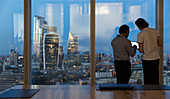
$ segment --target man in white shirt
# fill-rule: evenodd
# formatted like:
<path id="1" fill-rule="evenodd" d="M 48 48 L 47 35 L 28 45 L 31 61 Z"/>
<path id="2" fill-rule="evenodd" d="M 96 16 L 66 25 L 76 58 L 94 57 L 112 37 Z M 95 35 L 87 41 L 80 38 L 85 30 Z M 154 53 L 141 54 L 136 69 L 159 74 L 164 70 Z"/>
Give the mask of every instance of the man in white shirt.
<path id="1" fill-rule="evenodd" d="M 161 46 L 161 43 L 160 36 L 156 29 L 150 28 L 148 27 L 149 25 L 144 19 L 140 18 L 138 18 L 135 23 L 140 31 L 137 36 L 137 41 L 139 45 L 139 52 L 142 53 L 143 53 L 143 64 L 142 62 L 143 67 L 144 79 L 144 83 L 145 85 L 149 85 L 153 84 L 158 85 L 159 83 L 159 61 L 160 57 L 158 51 L 158 46 Z"/>

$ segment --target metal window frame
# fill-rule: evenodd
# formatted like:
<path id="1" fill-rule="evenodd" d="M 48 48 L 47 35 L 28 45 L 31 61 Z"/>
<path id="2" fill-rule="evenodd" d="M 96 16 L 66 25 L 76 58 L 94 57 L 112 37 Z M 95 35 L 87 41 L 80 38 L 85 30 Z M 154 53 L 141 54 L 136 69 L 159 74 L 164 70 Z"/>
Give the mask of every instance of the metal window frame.
<path id="1" fill-rule="evenodd" d="M 95 60 L 96 62 L 95 57 L 95 0 L 90 0 L 90 85 L 91 87 L 95 87 L 95 83 L 96 85 L 95 80 Z"/>
<path id="2" fill-rule="evenodd" d="M 31 0 L 24 0 L 24 85 L 31 85 L 31 66 Z M 95 0 L 90 0 L 90 34 L 90 79 L 90 85 L 91 87 L 95 87 L 95 53 Z M 159 32 L 161 36 L 162 42 L 163 40 L 163 21 L 164 20 L 163 13 L 163 6 L 164 0 L 156 0 L 156 27 Z M 162 86 L 163 82 L 163 47 L 164 46 L 160 47 L 160 53 L 161 57 L 159 69 L 160 71 L 159 79 L 160 77 L 160 83 Z"/>
<path id="3" fill-rule="evenodd" d="M 156 28 L 160 34 L 160 36 L 162 41 L 162 45 L 163 46 L 159 47 L 160 60 L 159 69 L 159 79 L 160 85 L 163 85 L 164 83 L 164 76 L 163 75 L 164 71 L 163 73 L 164 69 L 163 63 L 164 59 L 164 51 L 163 53 L 164 49 L 164 0 L 156 0 Z"/>
<path id="4" fill-rule="evenodd" d="M 31 75 L 32 74 L 31 69 L 31 0 L 24 0 L 24 86 L 27 86 L 32 84 L 31 79 L 32 78 Z"/>

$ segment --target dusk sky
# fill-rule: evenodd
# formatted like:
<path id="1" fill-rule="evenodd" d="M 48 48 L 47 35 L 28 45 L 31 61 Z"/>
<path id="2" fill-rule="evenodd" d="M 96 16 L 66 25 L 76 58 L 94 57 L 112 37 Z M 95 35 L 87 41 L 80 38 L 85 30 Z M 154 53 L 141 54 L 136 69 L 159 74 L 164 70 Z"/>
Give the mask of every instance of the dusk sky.
<path id="1" fill-rule="evenodd" d="M 134 23 L 137 18 L 141 17 L 145 19 L 150 25 L 150 27 L 155 28 L 155 0 L 136 0 L 136 2 L 132 2 L 125 0 L 119 0 L 122 2 L 116 2 L 112 0 L 113 2 L 102 2 L 97 1 L 96 6 L 96 53 L 108 53 L 112 54 L 112 49 L 110 45 L 111 40 L 118 34 L 118 30 L 120 25 L 125 24 L 129 25 L 130 29 L 130 34 L 129 38 L 132 42 L 137 40 L 137 34 L 139 31 Z M 32 0 L 32 27 L 33 27 L 34 17 L 36 15 L 44 17 L 47 22 L 47 26 L 57 26 L 57 31 L 60 37 L 60 45 L 64 47 L 64 50 L 66 50 L 67 46 L 68 33 L 70 32 L 78 36 L 79 40 L 79 51 L 85 51 L 90 50 L 90 21 L 89 2 L 81 3 L 82 0 L 75 0 L 78 2 L 72 3 L 68 3 L 62 2 L 55 0 Z M 21 54 L 23 54 L 23 0 L 0 0 L 0 14 L 1 12 L 0 19 L 0 55 L 9 55 L 10 49 L 16 49 Z M 170 54 L 170 15 L 169 11 L 170 7 L 169 5 L 170 1 L 169 0 L 165 0 L 165 6 L 164 33 L 165 31 L 164 38 L 164 50 Z M 67 10 L 67 3 L 70 6 Z M 67 27 L 66 24 L 70 24 Z M 64 20 L 65 18 L 69 21 Z M 67 0 L 62 0 L 65 1 Z"/>

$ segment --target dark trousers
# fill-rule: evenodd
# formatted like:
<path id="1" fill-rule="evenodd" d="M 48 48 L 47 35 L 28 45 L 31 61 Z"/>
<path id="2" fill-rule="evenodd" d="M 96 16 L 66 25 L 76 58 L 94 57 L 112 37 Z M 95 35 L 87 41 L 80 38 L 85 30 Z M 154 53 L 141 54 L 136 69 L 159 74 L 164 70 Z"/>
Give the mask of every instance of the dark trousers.
<path id="1" fill-rule="evenodd" d="M 159 85 L 159 59 L 155 60 L 143 60 L 143 64 L 142 62 L 143 67 L 144 81 L 144 85 Z"/>
<path id="2" fill-rule="evenodd" d="M 121 61 L 115 60 L 114 62 L 116 73 L 117 80 L 117 84 L 128 84 L 131 74 L 131 65 L 130 61 Z"/>

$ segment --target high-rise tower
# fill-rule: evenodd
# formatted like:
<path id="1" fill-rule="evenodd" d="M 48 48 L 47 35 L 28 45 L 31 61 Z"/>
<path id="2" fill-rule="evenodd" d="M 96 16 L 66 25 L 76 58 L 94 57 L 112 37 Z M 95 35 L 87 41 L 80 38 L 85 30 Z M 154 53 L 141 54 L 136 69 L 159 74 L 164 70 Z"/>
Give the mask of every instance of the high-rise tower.
<path id="1" fill-rule="evenodd" d="M 50 33 L 45 34 L 43 38 L 43 56 L 44 66 L 44 70 L 52 69 L 56 69 L 57 66 L 58 68 L 59 56 L 59 35 L 57 33 L 53 32 L 48 32 Z"/>
<path id="2" fill-rule="evenodd" d="M 33 56 L 34 62 L 40 62 L 41 64 L 42 61 L 43 56 L 42 58 L 42 56 L 43 52 L 42 54 L 43 48 L 43 37 L 44 33 L 47 33 L 47 23 L 48 22 L 44 21 L 44 17 L 40 16 L 35 16 L 34 19 L 34 24 L 33 39 L 33 52 L 34 58 Z"/>
<path id="3" fill-rule="evenodd" d="M 9 64 L 12 65 L 18 65 L 18 58 L 19 54 L 14 50 L 16 49 L 11 49 L 9 57 Z"/>
<path id="4" fill-rule="evenodd" d="M 69 32 L 68 45 L 67 50 L 67 54 L 72 54 L 73 55 L 78 53 L 78 37 L 72 33 L 70 32 Z"/>

